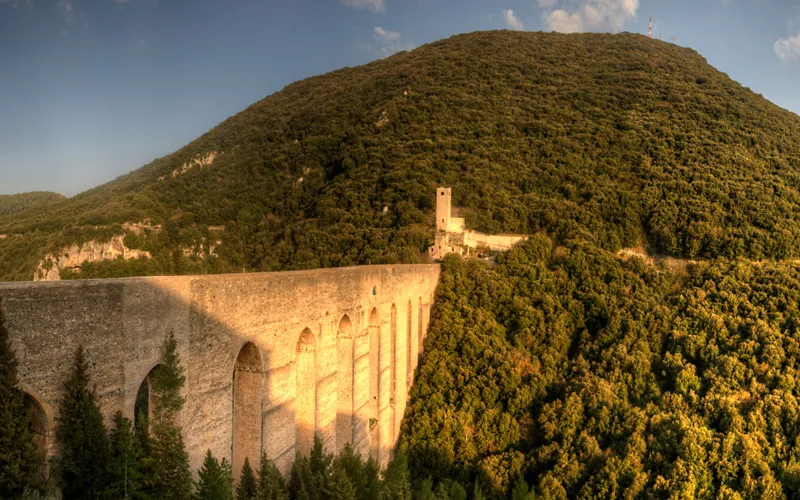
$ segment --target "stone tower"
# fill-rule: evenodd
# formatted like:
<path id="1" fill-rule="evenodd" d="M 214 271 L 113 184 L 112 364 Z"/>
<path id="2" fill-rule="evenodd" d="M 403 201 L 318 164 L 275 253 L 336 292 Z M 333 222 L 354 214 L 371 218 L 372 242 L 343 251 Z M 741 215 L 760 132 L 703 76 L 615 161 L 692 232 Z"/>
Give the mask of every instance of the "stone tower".
<path id="1" fill-rule="evenodd" d="M 438 187 L 437 190 L 436 213 L 436 225 L 437 231 L 447 231 L 450 223 L 451 215 L 451 188 Z"/>

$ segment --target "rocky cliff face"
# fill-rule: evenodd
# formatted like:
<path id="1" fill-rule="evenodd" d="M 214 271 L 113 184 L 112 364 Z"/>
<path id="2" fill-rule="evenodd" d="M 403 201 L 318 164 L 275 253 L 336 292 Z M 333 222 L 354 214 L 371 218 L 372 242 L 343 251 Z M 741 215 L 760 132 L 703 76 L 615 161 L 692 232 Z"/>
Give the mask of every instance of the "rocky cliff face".
<path id="1" fill-rule="evenodd" d="M 96 262 L 115 259 L 120 257 L 126 260 L 142 258 L 151 258 L 150 252 L 127 248 L 123 241 L 125 235 L 117 235 L 107 242 L 99 243 L 93 240 L 80 246 L 76 244 L 63 249 L 57 254 L 47 255 L 40 263 L 35 272 L 33 281 L 56 281 L 61 279 L 61 269 L 70 269 L 75 272 L 79 272 L 82 265 L 88 262 Z"/>

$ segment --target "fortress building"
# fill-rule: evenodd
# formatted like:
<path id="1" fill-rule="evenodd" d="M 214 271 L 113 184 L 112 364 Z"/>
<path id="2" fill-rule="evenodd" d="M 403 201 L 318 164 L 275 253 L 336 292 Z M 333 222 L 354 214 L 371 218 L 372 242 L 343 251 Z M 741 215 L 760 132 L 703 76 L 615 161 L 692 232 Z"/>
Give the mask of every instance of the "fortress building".
<path id="1" fill-rule="evenodd" d="M 464 218 L 452 217 L 452 192 L 451 188 L 438 187 L 436 195 L 436 227 L 435 244 L 428 249 L 429 255 L 434 259 L 440 259 L 450 253 L 456 253 L 462 256 L 481 255 L 481 251 L 504 251 L 508 250 L 521 241 L 527 240 L 528 236 L 511 234 L 490 235 L 466 229 Z"/>

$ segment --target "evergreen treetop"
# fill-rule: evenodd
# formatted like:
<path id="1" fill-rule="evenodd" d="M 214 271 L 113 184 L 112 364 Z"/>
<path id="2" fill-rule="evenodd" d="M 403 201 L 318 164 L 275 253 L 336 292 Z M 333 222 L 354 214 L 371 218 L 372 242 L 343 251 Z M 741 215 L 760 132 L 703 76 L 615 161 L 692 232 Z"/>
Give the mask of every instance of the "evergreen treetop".
<path id="1" fill-rule="evenodd" d="M 25 489 L 38 489 L 42 481 L 41 473 L 43 465 L 43 459 L 33 440 L 33 434 L 30 429 L 29 416 L 25 408 L 24 393 L 18 388 L 17 370 L 17 360 L 11 345 L 9 333 L 6 327 L 2 301 L 0 301 L 0 498 L 20 496 Z"/>

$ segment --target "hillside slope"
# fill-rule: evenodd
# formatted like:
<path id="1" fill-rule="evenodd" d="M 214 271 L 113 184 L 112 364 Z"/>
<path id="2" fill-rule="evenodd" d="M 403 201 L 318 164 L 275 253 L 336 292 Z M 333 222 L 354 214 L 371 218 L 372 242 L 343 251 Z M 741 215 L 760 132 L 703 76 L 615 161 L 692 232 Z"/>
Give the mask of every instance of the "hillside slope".
<path id="1" fill-rule="evenodd" d="M 561 241 L 582 240 L 609 250 L 641 244 L 667 254 L 685 257 L 743 256 L 755 259 L 797 257 L 800 253 L 800 118 L 774 105 L 718 72 L 694 51 L 636 35 L 572 35 L 506 32 L 483 32 L 457 36 L 357 68 L 348 68 L 295 83 L 246 109 L 178 151 L 114 181 L 57 204 L 0 218 L 0 232 L 22 235 L 0 242 L 0 279 L 30 279 L 46 255 L 89 242 L 107 242 L 124 234 L 124 245 L 151 257 L 90 263 L 62 273 L 68 278 L 145 274 L 272 270 L 415 261 L 433 234 L 425 218 L 432 211 L 435 185 L 453 186 L 454 204 L 468 208 L 467 225 L 492 232 L 533 233 L 544 229 Z M 124 223 L 143 224 L 133 232 Z"/>
<path id="2" fill-rule="evenodd" d="M 48 192 L 32 192 L 12 195 L 0 195 L 0 217 L 15 214 L 27 209 L 34 208 L 56 202 L 64 199 L 64 196 L 56 193 Z"/>

